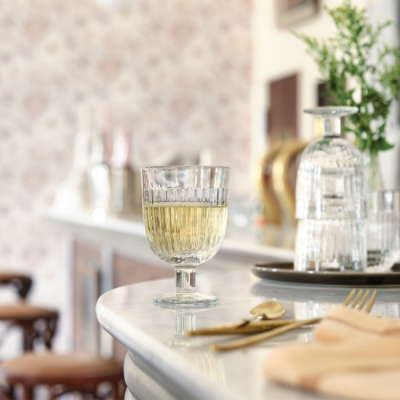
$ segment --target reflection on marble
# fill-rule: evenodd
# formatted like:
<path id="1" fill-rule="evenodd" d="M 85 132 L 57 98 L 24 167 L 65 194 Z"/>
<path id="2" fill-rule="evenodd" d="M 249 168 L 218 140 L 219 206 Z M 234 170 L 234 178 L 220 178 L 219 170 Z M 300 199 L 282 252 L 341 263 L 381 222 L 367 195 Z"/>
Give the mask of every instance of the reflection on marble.
<path id="1" fill-rule="evenodd" d="M 221 360 L 217 359 L 214 352 L 205 350 L 205 343 L 198 337 L 189 337 L 185 335 L 185 332 L 196 330 L 196 316 L 197 310 L 175 310 L 176 326 L 176 332 L 173 337 L 165 342 L 166 346 L 174 350 L 194 364 L 215 382 L 223 386 L 226 386 L 226 379 L 223 364 Z"/>
<path id="2" fill-rule="evenodd" d="M 218 359 L 214 353 L 210 351 L 204 351 L 204 343 L 202 340 L 182 335 L 176 335 L 164 344 L 168 347 L 179 353 L 180 356 L 182 356 L 198 367 L 200 371 L 206 374 L 211 380 L 220 385 L 226 386 L 226 378 L 222 361 Z"/>

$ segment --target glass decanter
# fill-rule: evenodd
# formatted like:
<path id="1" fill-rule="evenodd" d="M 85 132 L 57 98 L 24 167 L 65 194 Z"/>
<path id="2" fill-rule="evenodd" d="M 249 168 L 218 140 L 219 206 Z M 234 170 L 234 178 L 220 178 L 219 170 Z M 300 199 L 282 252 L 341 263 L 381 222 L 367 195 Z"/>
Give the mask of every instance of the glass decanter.
<path id="1" fill-rule="evenodd" d="M 295 249 L 295 271 L 358 271 L 362 272 L 366 270 L 366 228 L 367 186 L 365 170 L 362 153 L 351 143 L 345 139 L 341 138 L 341 118 L 359 111 L 354 107 L 319 107 L 305 110 L 305 113 L 323 116 L 323 137 L 310 144 L 304 151 L 300 160 L 296 186 L 296 217 L 298 221 Z"/>

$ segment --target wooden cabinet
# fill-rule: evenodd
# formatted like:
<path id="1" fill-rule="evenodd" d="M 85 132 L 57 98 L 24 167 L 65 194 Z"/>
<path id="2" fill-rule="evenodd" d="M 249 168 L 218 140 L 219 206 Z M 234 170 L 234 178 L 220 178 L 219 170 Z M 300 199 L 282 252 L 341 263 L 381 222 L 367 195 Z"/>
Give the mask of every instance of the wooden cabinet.
<path id="1" fill-rule="evenodd" d="M 132 259 L 117 253 L 113 257 L 113 279 L 114 287 L 118 287 L 140 282 L 165 278 L 169 278 L 174 276 L 174 271 L 172 267 L 162 268 L 137 260 Z"/>
<path id="2" fill-rule="evenodd" d="M 86 243 L 74 242 L 74 252 L 73 263 L 74 267 L 73 282 L 73 321 L 74 343 L 74 350 L 85 351 L 95 353 L 99 350 L 100 338 L 99 327 L 95 313 L 95 308 L 97 300 L 101 293 L 101 252 L 99 247 L 91 244 Z"/>
<path id="3" fill-rule="evenodd" d="M 172 268 L 163 268 L 113 252 L 105 251 L 98 246 L 80 241 L 74 241 L 74 293 L 73 300 L 74 318 L 74 349 L 95 353 L 102 351 L 101 330 L 96 318 L 95 310 L 96 302 L 102 293 L 113 288 L 140 282 L 158 279 L 173 277 L 174 273 Z M 114 340 L 112 347 L 113 355 L 122 361 L 127 351 L 121 344 Z"/>

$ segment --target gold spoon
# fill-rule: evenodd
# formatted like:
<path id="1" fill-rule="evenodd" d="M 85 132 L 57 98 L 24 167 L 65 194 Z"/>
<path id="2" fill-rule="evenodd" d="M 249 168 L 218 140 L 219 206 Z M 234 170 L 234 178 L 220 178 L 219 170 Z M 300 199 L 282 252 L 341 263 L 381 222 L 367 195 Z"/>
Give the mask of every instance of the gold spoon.
<path id="1" fill-rule="evenodd" d="M 286 310 L 282 304 L 276 301 L 267 301 L 256 306 L 250 310 L 250 315 L 253 316 L 249 319 L 244 320 L 244 322 L 236 326 L 236 328 L 240 328 L 247 325 L 252 322 L 258 319 L 267 320 L 276 319 L 284 315 Z"/>

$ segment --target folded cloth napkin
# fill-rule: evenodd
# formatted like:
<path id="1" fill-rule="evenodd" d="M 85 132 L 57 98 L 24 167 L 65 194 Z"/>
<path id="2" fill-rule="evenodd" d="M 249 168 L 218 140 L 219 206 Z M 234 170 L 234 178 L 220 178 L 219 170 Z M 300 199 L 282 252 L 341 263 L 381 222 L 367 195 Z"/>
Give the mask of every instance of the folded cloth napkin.
<path id="1" fill-rule="evenodd" d="M 400 320 L 377 318 L 361 312 L 343 307 L 335 307 L 315 330 L 315 342 L 307 344 L 300 344 L 279 348 L 270 355 L 264 364 L 264 371 L 272 380 L 315 392 L 344 398 L 366 400 L 400 400 Z"/>
<path id="2" fill-rule="evenodd" d="M 395 337 L 400 338 L 400 320 L 396 319 L 378 318 L 364 312 L 341 306 L 331 308 L 329 313 L 322 323 L 314 329 L 314 336 L 317 341 L 330 342 L 338 342 L 346 340 L 358 340 L 379 337 Z"/>

